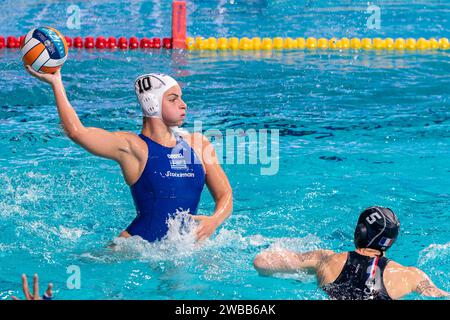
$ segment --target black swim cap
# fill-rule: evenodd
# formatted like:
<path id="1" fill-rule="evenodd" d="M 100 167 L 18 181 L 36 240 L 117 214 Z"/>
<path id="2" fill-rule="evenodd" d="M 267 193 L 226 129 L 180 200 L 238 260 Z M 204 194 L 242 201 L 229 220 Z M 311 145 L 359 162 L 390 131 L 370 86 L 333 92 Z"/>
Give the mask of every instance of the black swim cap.
<path id="1" fill-rule="evenodd" d="M 398 219 L 394 212 L 391 209 L 377 206 L 373 206 L 366 209 L 361 213 L 355 230 L 354 241 L 356 248 L 370 248 L 381 251 L 385 251 L 390 248 L 397 238 L 399 232 L 400 224 Z"/>

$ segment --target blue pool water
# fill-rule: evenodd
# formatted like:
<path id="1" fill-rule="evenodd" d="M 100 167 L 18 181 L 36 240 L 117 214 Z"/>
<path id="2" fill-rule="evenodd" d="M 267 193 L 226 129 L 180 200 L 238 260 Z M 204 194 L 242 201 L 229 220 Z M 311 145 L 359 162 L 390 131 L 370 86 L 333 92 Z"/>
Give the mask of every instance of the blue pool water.
<path id="1" fill-rule="evenodd" d="M 89 154 L 69 140 L 62 132 L 50 88 L 29 76 L 21 67 L 20 52 L 0 50 L 0 300 L 19 293 L 21 273 L 39 273 L 43 288 L 48 281 L 54 282 L 58 299 L 326 299 L 325 294 L 318 289 L 314 277 L 304 274 L 287 277 L 260 278 L 252 267 L 252 259 L 262 249 L 282 247 L 300 251 L 321 248 L 352 251 L 353 231 L 359 212 L 365 207 L 376 204 L 391 207 L 398 215 L 402 224 L 400 238 L 387 255 L 402 264 L 418 266 L 426 272 L 439 287 L 450 291 L 450 228 L 448 206 L 450 199 L 450 57 L 448 51 L 419 53 L 415 52 L 300 51 L 261 53 L 235 53 L 156 51 L 145 52 L 71 51 L 62 73 L 68 96 L 84 125 L 103 128 L 107 130 L 140 132 L 141 120 L 133 89 L 133 80 L 142 73 L 159 71 L 171 74 L 180 81 L 189 110 L 186 128 L 193 129 L 194 121 L 201 121 L 204 130 L 251 129 L 279 129 L 279 169 L 277 175 L 261 175 L 262 165 L 223 164 L 234 191 L 234 212 L 230 218 L 204 246 L 195 245 L 192 234 L 171 234 L 166 242 L 151 244 L 136 240 L 116 240 L 119 250 L 112 252 L 106 247 L 135 217 L 131 196 L 116 163 Z M 368 36 L 415 37 L 448 36 L 450 6 L 443 1 L 381 1 L 381 30 L 369 30 L 366 26 L 366 1 L 306 1 L 296 5 L 286 1 L 229 1 L 189 1 L 189 34 L 193 36 Z M 21 35 L 34 26 L 51 25 L 68 35 L 145 36 L 170 36 L 170 2 L 164 1 L 78 1 L 82 11 L 81 30 L 69 30 L 66 25 L 68 3 L 64 1 L 5 1 L 0 4 L 2 14 L 1 35 Z M 81 272 L 81 288 L 71 290 L 67 285 L 67 267 L 77 265 Z M 198 213 L 210 214 L 214 208 L 212 198 L 205 188 Z M 423 299 L 413 294 L 407 299 Z"/>

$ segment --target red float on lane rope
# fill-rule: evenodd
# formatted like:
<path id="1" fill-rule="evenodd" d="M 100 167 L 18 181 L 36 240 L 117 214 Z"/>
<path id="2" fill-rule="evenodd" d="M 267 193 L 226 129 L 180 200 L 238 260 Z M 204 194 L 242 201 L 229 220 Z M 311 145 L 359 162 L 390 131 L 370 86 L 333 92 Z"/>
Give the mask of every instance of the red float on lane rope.
<path id="1" fill-rule="evenodd" d="M 105 49 L 106 47 L 106 39 L 102 36 L 100 36 L 96 38 L 95 44 L 95 48 L 98 49 Z"/>
<path id="2" fill-rule="evenodd" d="M 82 48 L 83 46 L 83 41 L 81 37 L 75 37 L 73 40 L 73 46 L 76 48 Z"/>
<path id="3" fill-rule="evenodd" d="M 94 48 L 94 38 L 92 37 L 86 37 L 85 39 L 84 46 L 86 49 L 90 49 Z"/>
<path id="4" fill-rule="evenodd" d="M 144 39 L 143 37 L 140 41 L 140 48 L 143 49 L 148 49 L 150 47 L 149 44 L 149 39 L 144 37 Z"/>
<path id="5" fill-rule="evenodd" d="M 23 46 L 25 38 L 25 36 L 20 36 L 16 45 L 17 45 L 16 48 L 21 48 Z"/>
<path id="6" fill-rule="evenodd" d="M 148 49 L 153 48 L 158 49 L 162 48 L 169 49 L 173 48 L 173 38 L 150 38 L 144 37 L 140 39 L 134 36 L 128 39 L 125 37 L 116 38 L 112 36 L 108 38 L 101 36 L 96 38 L 89 36 L 83 38 L 79 36 L 75 37 L 71 37 L 65 36 L 66 43 L 69 48 L 101 49 L 112 49 L 119 48 L 124 50 L 129 49 Z M 12 36 L 4 37 L 0 37 L 0 49 L 7 48 L 21 48 L 25 39 L 25 36 L 16 37 Z"/>
<path id="7" fill-rule="evenodd" d="M 117 43 L 116 38 L 111 36 L 111 37 L 108 38 L 107 47 L 110 49 L 116 49 L 117 47 Z"/>
<path id="8" fill-rule="evenodd" d="M 170 38 L 164 38 L 163 41 L 163 47 L 166 49 L 172 49 L 172 39 Z"/>
<path id="9" fill-rule="evenodd" d="M 139 46 L 139 41 L 137 37 L 130 37 L 129 44 L 129 48 L 132 49 L 137 49 Z"/>
<path id="10" fill-rule="evenodd" d="M 153 47 L 157 49 L 161 48 L 161 39 L 157 38 L 153 38 L 153 42 L 154 46 Z"/>
<path id="11" fill-rule="evenodd" d="M 16 46 L 16 38 L 11 36 L 8 36 L 7 38 L 6 47 L 9 48 L 15 48 Z"/>
<path id="12" fill-rule="evenodd" d="M 71 48 L 72 46 L 72 39 L 69 37 L 65 36 L 65 38 L 68 48 Z"/>
<path id="13" fill-rule="evenodd" d="M 120 37 L 118 40 L 118 47 L 121 49 L 127 49 L 128 47 L 128 43 L 126 38 L 124 37 Z"/>

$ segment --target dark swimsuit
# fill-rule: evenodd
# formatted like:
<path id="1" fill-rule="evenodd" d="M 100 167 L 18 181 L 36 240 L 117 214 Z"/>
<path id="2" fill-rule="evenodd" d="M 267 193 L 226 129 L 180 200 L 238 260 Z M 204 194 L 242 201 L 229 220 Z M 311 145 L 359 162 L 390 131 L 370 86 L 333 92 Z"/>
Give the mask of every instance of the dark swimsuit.
<path id="1" fill-rule="evenodd" d="M 392 300 L 384 286 L 383 275 L 385 269 L 390 260 L 384 257 L 370 257 L 359 254 L 355 252 L 349 252 L 345 265 L 337 279 L 333 282 L 322 286 L 322 289 L 329 295 L 331 299 L 342 300 Z"/>

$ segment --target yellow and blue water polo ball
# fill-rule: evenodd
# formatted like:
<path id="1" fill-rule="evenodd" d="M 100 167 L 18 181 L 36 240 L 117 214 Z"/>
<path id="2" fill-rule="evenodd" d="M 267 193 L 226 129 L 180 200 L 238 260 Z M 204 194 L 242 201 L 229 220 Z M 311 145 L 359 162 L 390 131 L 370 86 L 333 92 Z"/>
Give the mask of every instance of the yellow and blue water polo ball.
<path id="1" fill-rule="evenodd" d="M 67 58 L 68 52 L 68 47 L 65 38 L 60 32 L 53 28 L 49 27 L 41 27 L 39 28 L 33 29 L 27 33 L 21 48 L 22 54 L 22 59 L 24 63 L 31 66 L 36 71 L 44 73 L 54 73 L 63 65 Z"/>

